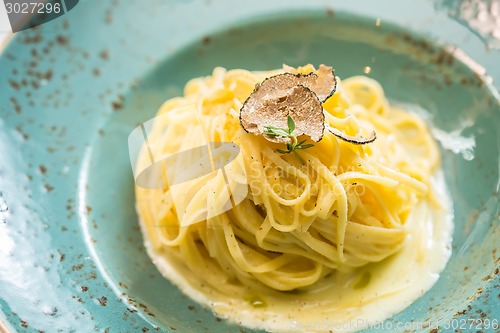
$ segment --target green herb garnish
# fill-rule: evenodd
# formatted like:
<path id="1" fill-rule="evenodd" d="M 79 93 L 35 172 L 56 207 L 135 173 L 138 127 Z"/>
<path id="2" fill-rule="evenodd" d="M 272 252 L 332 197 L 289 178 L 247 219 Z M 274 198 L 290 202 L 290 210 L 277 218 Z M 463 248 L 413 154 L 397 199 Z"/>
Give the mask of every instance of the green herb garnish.
<path id="1" fill-rule="evenodd" d="M 293 135 L 293 130 L 294 131 L 296 127 L 295 122 L 289 114 L 287 120 L 288 129 L 284 129 L 271 126 L 265 126 L 266 131 L 263 132 L 264 135 L 275 138 L 277 137 L 288 138 L 292 141 L 286 144 L 287 150 L 277 149 L 275 150 L 282 154 L 288 154 L 294 152 L 298 157 L 297 151 L 295 150 L 301 149 L 305 149 L 310 148 L 314 146 L 314 144 L 303 144 L 308 140 L 304 140 L 298 143 L 297 135 Z"/>

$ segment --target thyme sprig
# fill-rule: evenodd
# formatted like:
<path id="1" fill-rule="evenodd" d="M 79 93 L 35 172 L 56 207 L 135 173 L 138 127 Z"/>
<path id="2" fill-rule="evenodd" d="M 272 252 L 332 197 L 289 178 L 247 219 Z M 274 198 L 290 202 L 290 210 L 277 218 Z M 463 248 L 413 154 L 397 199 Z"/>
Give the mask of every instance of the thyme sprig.
<path id="1" fill-rule="evenodd" d="M 284 129 L 271 126 L 265 126 L 266 131 L 263 132 L 264 135 L 275 138 L 276 137 L 288 138 L 292 141 L 285 144 L 287 149 L 288 150 L 276 149 L 276 151 L 282 154 L 288 154 L 293 153 L 297 154 L 297 150 L 302 149 L 306 149 L 310 148 L 314 146 L 314 144 L 303 144 L 308 140 L 303 140 L 299 142 L 296 135 L 293 135 L 293 131 L 295 130 L 296 126 L 295 122 L 289 114 L 287 120 L 288 129 Z"/>

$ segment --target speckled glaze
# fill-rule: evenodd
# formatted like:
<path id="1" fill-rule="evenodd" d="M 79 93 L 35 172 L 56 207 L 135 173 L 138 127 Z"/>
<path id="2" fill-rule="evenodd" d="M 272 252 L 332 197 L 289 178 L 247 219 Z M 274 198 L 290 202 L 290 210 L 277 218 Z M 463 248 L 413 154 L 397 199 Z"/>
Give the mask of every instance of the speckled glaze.
<path id="1" fill-rule="evenodd" d="M 11 332 L 147 332 L 156 331 L 189 333 L 210 332 L 251 332 L 213 316 L 209 311 L 196 305 L 161 277 L 145 253 L 134 209 L 133 178 L 128 157 L 127 136 L 134 127 L 153 116 L 163 100 L 178 95 L 189 78 L 208 74 L 215 66 L 268 70 L 285 64 L 330 63 L 341 77 L 365 73 L 381 82 L 390 99 L 429 111 L 424 114 L 432 126 L 474 143 L 463 151 L 443 149 L 443 167 L 454 204 L 455 226 L 452 258 L 435 286 L 407 309 L 387 320 L 393 323 L 464 319 L 500 319 L 500 229 L 499 214 L 500 106 L 498 96 L 500 85 L 500 50 L 487 50 L 482 40 L 429 1 L 331 1 L 236 1 L 115 0 L 111 1 L 82 1 L 69 13 L 38 28 L 17 33 L 0 55 L 0 319 Z"/>

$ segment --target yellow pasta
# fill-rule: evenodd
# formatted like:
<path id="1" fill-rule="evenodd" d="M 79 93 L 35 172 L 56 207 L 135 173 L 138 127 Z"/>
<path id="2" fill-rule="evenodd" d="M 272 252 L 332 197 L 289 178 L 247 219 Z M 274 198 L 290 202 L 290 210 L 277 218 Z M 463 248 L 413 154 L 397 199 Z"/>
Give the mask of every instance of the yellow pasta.
<path id="1" fill-rule="evenodd" d="M 208 304 L 218 313 L 216 302 L 244 299 L 254 306 L 266 306 L 267 313 L 274 312 L 269 306 L 273 299 L 320 293 L 332 280 L 338 272 L 358 272 L 368 265 L 377 263 L 402 250 L 408 234 L 407 219 L 421 202 L 428 202 L 430 207 L 440 207 L 431 179 L 440 166 L 439 151 L 425 123 L 417 116 L 389 105 L 382 88 L 376 81 L 366 77 L 352 77 L 341 81 L 335 94 L 323 104 L 326 124 L 352 136 L 375 131 L 378 138 L 371 144 L 356 145 L 343 141 L 326 130 L 322 139 L 311 148 L 298 151 L 299 156 L 275 152 L 284 144 L 270 142 L 262 136 L 246 133 L 239 124 L 239 110 L 256 85 L 267 77 L 284 71 L 256 72 L 216 68 L 211 76 L 191 80 L 185 87 L 184 96 L 169 100 L 162 105 L 149 136 L 149 148 L 142 150 L 138 160 L 138 168 L 144 169 L 150 161 L 148 150 L 156 156 L 171 155 L 211 142 L 231 142 L 240 148 L 240 162 L 222 177 L 201 177 L 179 185 L 193 196 L 184 205 L 183 219 L 193 221 L 201 214 L 206 214 L 208 206 L 220 207 L 230 199 L 226 196 L 227 181 L 248 186 L 248 194 L 230 209 L 195 223 L 181 223 L 175 197 L 166 180 L 163 189 L 149 189 L 136 186 L 137 207 L 144 234 L 153 252 L 177 263 L 178 271 L 194 276 L 186 279 L 209 299 Z M 306 74 L 311 71 L 309 65 L 298 69 Z M 196 109 L 197 117 L 190 110 L 190 106 Z M 312 296 L 300 296 L 310 302 Z M 204 129 L 201 133 L 194 124 Z"/>

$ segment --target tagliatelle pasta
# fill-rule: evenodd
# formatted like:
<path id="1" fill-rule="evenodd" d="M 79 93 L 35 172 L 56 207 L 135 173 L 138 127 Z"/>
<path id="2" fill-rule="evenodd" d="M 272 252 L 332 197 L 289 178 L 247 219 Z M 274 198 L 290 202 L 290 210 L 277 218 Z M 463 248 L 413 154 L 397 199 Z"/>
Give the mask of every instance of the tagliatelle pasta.
<path id="1" fill-rule="evenodd" d="M 175 185 L 191 195 L 182 200 L 182 213 L 176 203 L 180 200 L 166 180 L 162 189 L 150 189 L 136 186 L 137 207 L 149 253 L 164 275 L 196 300 L 211 307 L 217 314 L 248 326 L 280 331 L 329 331 L 320 328 L 292 327 L 291 320 L 306 322 L 325 317 L 345 321 L 362 314 L 374 320 L 380 320 L 405 306 L 422 292 L 405 294 L 407 283 L 386 275 L 398 272 L 396 266 L 383 269 L 390 261 L 424 260 L 415 267 L 437 273 L 443 268 L 449 255 L 450 225 L 446 217 L 447 201 L 438 191 L 435 179 L 440 163 L 439 152 L 427 126 L 419 116 L 389 105 L 380 84 L 366 77 L 352 77 L 338 82 L 337 91 L 323 103 L 325 124 L 349 136 L 376 133 L 376 140 L 368 144 L 358 145 L 347 142 L 326 130 L 319 142 L 294 154 L 282 154 L 277 151 L 284 143 L 267 141 L 265 137 L 245 132 L 239 123 L 239 109 L 260 81 L 283 71 L 261 72 L 216 68 L 211 76 L 192 80 L 186 85 L 184 96 L 171 99 L 163 104 L 149 134 L 149 146 L 142 149 L 137 168 L 144 169 L 150 161 L 149 156 L 171 156 L 211 142 L 233 143 L 239 148 L 239 157 L 222 176 L 205 176 Z M 399 292 L 403 297 L 401 304 L 376 314 L 372 307 L 385 294 L 388 300 Z M 246 188 L 245 195 L 229 209 L 221 209 L 231 201 L 232 190 Z M 433 284 L 432 278 L 422 277 L 418 288 L 426 290 Z M 407 263 L 400 265 L 404 277 L 410 276 L 414 269 Z M 305 75 L 313 70 L 310 65 L 296 69 Z M 220 214 L 210 214 L 212 207 L 219 207 Z M 425 259 L 439 252 L 441 258 Z M 433 240 L 433 249 L 427 243 Z"/>

